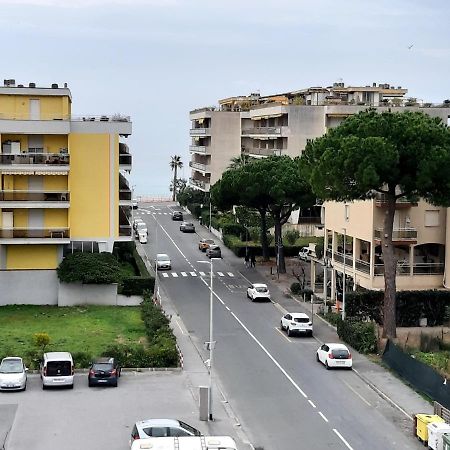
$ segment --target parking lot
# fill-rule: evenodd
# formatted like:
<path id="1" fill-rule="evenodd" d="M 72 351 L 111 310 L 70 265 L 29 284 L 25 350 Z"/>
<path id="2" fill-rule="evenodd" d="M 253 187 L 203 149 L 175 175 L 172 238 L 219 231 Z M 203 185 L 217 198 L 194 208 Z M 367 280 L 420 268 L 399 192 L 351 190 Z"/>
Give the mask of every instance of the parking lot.
<path id="1" fill-rule="evenodd" d="M 180 370 L 167 372 L 123 372 L 118 388 L 102 387 L 89 388 L 87 384 L 87 374 L 76 374 L 74 390 L 65 389 L 42 390 L 41 381 L 38 375 L 32 374 L 28 376 L 28 386 L 26 392 L 0 392 L 0 448 L 11 450 L 22 450 L 29 447 L 35 450 L 61 449 L 68 450 L 93 449 L 123 450 L 129 448 L 129 440 L 132 427 L 135 422 L 142 419 L 163 417 L 180 419 L 190 424 L 206 434 L 210 434 L 209 423 L 199 421 L 197 403 L 194 398 L 196 388 L 192 388 L 189 376 Z M 2 446 L 5 436 L 10 428 L 6 447 Z"/>

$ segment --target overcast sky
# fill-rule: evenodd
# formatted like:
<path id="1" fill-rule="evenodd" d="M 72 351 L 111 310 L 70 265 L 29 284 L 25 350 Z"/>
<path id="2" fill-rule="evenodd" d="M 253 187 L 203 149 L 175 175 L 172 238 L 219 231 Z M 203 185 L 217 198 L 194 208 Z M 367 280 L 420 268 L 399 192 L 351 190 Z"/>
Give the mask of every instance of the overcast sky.
<path id="1" fill-rule="evenodd" d="M 408 95 L 430 102 L 439 102 L 450 97 L 450 0 L 341 0 L 45 0 L 0 0 L 1 78 L 13 78 L 18 83 L 36 82 L 38 86 L 67 82 L 72 92 L 74 114 L 120 113 L 133 116 L 133 135 L 127 139 L 134 156 L 131 180 L 139 194 L 168 195 L 171 174 L 169 164 L 171 154 L 181 155 L 185 166 L 181 174 L 189 178 L 189 109 L 216 104 L 218 99 L 258 91 L 263 95 L 344 81 L 347 86 L 385 82 L 410 89 Z"/>

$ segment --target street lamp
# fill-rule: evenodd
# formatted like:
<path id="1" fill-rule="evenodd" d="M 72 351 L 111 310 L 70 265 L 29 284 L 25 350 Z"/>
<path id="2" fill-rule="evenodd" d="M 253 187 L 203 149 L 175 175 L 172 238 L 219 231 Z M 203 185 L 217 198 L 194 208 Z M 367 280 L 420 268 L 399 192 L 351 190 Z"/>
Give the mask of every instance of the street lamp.
<path id="1" fill-rule="evenodd" d="M 343 284 L 342 305 L 342 320 L 345 320 L 345 315 L 346 313 L 345 308 L 345 304 L 346 284 L 346 228 L 343 228 L 344 233 L 343 254 Z"/>
<path id="2" fill-rule="evenodd" d="M 158 272 L 157 254 L 158 240 L 158 233 L 159 223 L 157 219 L 155 214 L 153 212 L 152 216 L 156 222 L 155 237 L 155 287 L 154 289 L 155 293 L 157 302 L 161 305 L 160 300 L 159 293 Z"/>
<path id="3" fill-rule="evenodd" d="M 209 342 L 207 342 L 207 347 L 209 350 L 209 403 L 208 407 L 209 413 L 209 420 L 212 421 L 213 419 L 212 405 L 213 407 L 212 392 L 213 370 L 213 352 L 215 344 L 213 340 L 213 260 L 218 260 L 222 258 L 215 258 L 211 257 L 210 262 L 202 260 L 197 263 L 210 264 L 210 306 L 209 329 Z"/>

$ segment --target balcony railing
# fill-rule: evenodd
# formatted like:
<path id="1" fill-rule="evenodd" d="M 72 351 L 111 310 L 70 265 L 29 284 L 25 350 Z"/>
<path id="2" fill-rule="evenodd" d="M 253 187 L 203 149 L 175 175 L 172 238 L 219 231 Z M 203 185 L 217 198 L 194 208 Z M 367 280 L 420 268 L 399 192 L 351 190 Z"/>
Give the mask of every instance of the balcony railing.
<path id="1" fill-rule="evenodd" d="M 190 129 L 190 135 L 193 136 L 197 136 L 206 135 L 210 134 L 210 129 L 208 128 L 193 128 L 195 129 Z"/>
<path id="2" fill-rule="evenodd" d="M 272 149 L 262 148 L 247 148 L 243 149 L 243 152 L 250 155 L 264 156 L 268 156 L 279 155 L 283 152 L 283 149 L 271 148 Z"/>
<path id="3" fill-rule="evenodd" d="M 26 164 L 29 165 L 69 165 L 70 161 L 70 157 L 69 154 L 63 153 L 47 153 L 41 152 L 39 153 L 31 153 L 9 154 L 0 154 L 0 165 Z"/>
<path id="4" fill-rule="evenodd" d="M 394 228 L 392 234 L 392 239 L 395 241 L 403 240 L 407 241 L 410 240 L 417 240 L 417 228 Z M 378 228 L 374 230 L 374 235 L 375 239 L 381 240 L 382 236 L 384 232 L 383 228 Z"/>
<path id="5" fill-rule="evenodd" d="M 191 145 L 189 148 L 190 152 L 197 153 L 205 154 L 209 153 L 209 149 L 205 146 L 199 146 Z"/>
<path id="6" fill-rule="evenodd" d="M 31 239 L 35 238 L 62 239 L 67 239 L 70 237 L 69 228 L 64 227 L 52 228 L 26 228 L 14 227 L 16 228 L 8 229 L 0 228 L 0 239 L 23 238 L 27 238 Z"/>
<path id="7" fill-rule="evenodd" d="M 208 182 L 191 178 L 190 179 L 190 183 L 195 186 L 201 189 L 206 191 L 209 190 L 210 184 Z"/>
<path id="8" fill-rule="evenodd" d="M 119 200 L 126 201 L 131 201 L 132 199 L 132 193 L 130 189 L 120 189 L 119 192 Z"/>
<path id="9" fill-rule="evenodd" d="M 370 274 L 370 263 L 359 259 L 356 259 L 355 262 L 355 267 L 357 271 L 363 272 L 367 274 Z"/>
<path id="10" fill-rule="evenodd" d="M 66 114 L 45 114 L 41 113 L 38 119 L 31 119 L 29 113 L 21 114 L 10 114 L 0 113 L 0 120 L 38 120 L 45 121 L 50 120 L 81 121 L 85 121 L 116 122 L 130 122 L 131 120 L 130 116 L 126 116 L 118 114 L 108 115 L 87 115 L 81 116 Z"/>
<path id="11" fill-rule="evenodd" d="M 242 135 L 281 135 L 281 127 L 252 127 L 254 128 L 242 129 Z"/>
<path id="12" fill-rule="evenodd" d="M 334 252 L 334 260 L 342 264 L 344 264 L 344 254 L 339 252 Z M 345 256 L 345 265 L 348 266 L 352 267 L 353 265 L 353 258 L 351 255 L 347 254 Z"/>
<path id="13" fill-rule="evenodd" d="M 445 267 L 444 263 L 418 263 L 413 265 L 413 274 L 416 275 L 422 275 L 420 274 L 426 275 L 443 274 L 445 269 Z"/>
<path id="14" fill-rule="evenodd" d="M 11 201 L 12 202 L 30 201 L 37 202 L 67 202 L 71 199 L 68 191 L 48 191 L 10 190 L 4 190 L 0 192 L 0 201 L 5 202 Z"/>
<path id="15" fill-rule="evenodd" d="M 132 234 L 132 229 L 131 225 L 119 225 L 119 236 L 131 236 Z"/>
<path id="16" fill-rule="evenodd" d="M 191 168 L 199 170 L 205 172 L 209 172 L 208 165 L 196 162 L 191 161 L 190 160 L 189 165 Z"/>
<path id="17" fill-rule="evenodd" d="M 132 163 L 132 155 L 128 154 L 119 154 L 119 165 L 131 165 Z"/>
<path id="18" fill-rule="evenodd" d="M 408 199 L 404 196 L 400 197 L 396 200 L 396 206 L 399 207 L 413 206 L 417 205 L 417 202 L 414 202 Z M 388 200 L 386 194 L 381 193 L 377 193 L 375 197 L 375 202 L 376 206 L 382 206 L 386 205 Z"/>

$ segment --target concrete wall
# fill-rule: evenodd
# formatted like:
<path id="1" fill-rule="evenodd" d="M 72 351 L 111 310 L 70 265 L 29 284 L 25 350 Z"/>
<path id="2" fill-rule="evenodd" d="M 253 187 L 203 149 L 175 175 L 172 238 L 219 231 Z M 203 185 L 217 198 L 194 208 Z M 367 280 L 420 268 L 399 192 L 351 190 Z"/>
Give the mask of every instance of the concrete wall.
<path id="1" fill-rule="evenodd" d="M 0 306 L 11 304 L 46 305 L 57 305 L 58 301 L 58 282 L 57 275 L 55 270 L 22 270 L 18 271 L 0 271 Z"/>
<path id="2" fill-rule="evenodd" d="M 117 305 L 117 284 L 103 285 L 98 285 L 75 283 L 60 283 L 58 291 L 58 306 L 70 306 L 86 304 L 95 305 Z"/>

